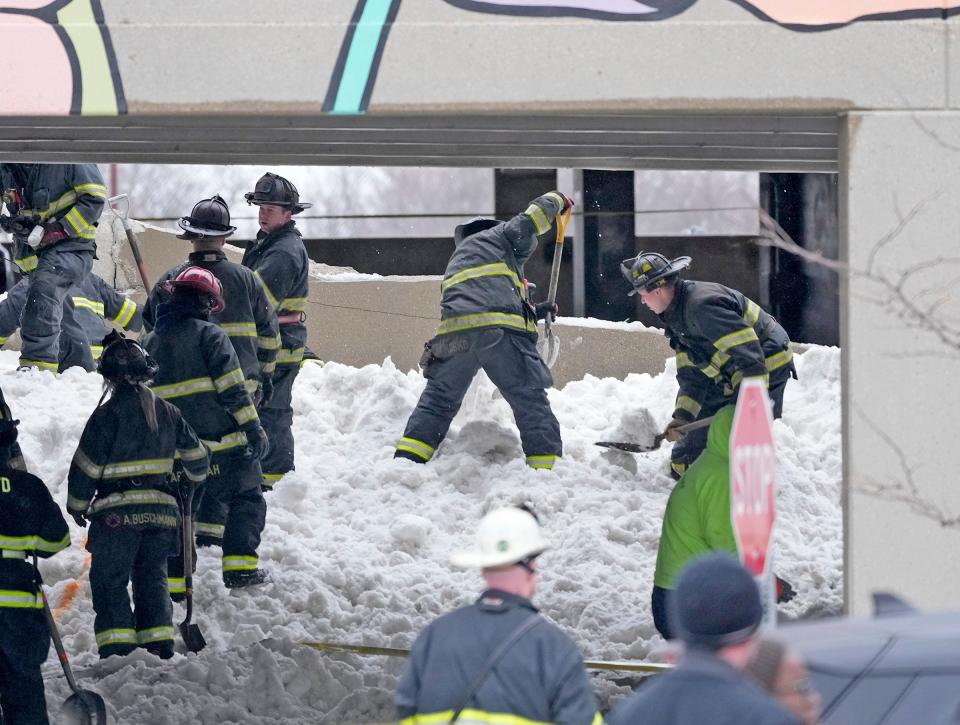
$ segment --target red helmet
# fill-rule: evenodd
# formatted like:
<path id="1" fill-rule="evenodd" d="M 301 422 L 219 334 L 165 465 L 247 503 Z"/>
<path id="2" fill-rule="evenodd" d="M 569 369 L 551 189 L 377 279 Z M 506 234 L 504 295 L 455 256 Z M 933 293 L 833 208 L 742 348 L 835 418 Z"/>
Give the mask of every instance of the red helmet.
<path id="1" fill-rule="evenodd" d="M 189 266 L 179 273 L 175 279 L 169 282 L 170 288 L 183 287 L 193 288 L 201 293 L 214 297 L 214 303 L 210 310 L 211 314 L 218 314 L 223 311 L 225 305 L 222 292 L 222 286 L 218 278 L 209 270 L 196 266 Z"/>

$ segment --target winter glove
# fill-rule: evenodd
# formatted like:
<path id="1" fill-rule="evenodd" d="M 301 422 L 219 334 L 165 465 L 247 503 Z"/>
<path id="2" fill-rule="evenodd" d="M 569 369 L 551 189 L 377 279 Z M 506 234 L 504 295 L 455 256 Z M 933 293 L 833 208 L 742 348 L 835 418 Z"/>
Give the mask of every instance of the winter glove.
<path id="1" fill-rule="evenodd" d="M 776 584 L 776 599 L 777 603 L 786 603 L 791 601 L 795 598 L 796 592 L 792 585 L 787 581 L 778 576 L 775 576 Z"/>
<path id="2" fill-rule="evenodd" d="M 76 511 L 68 511 L 68 512 L 76 523 L 82 528 L 86 528 L 87 524 L 87 520 L 86 516 L 84 512 Z"/>
<path id="3" fill-rule="evenodd" d="M 259 390 L 260 394 L 260 399 L 257 405 L 258 409 L 266 407 L 272 398 L 274 393 L 274 389 L 271 375 L 262 375 L 261 378 Z"/>
<path id="4" fill-rule="evenodd" d="M 543 320 L 550 316 L 551 322 L 556 320 L 556 318 L 558 311 L 558 306 L 556 303 L 546 302 L 542 302 L 534 305 L 535 316 L 537 320 Z"/>
<path id="5" fill-rule="evenodd" d="M 262 426 L 258 425 L 254 428 L 246 431 L 247 441 L 247 456 L 256 460 L 260 460 L 267 454 L 270 444 L 267 436 Z"/>
<path id="6" fill-rule="evenodd" d="M 61 223 L 57 222 L 53 222 L 45 227 L 41 239 L 40 246 L 45 247 L 50 246 L 68 237 Z"/>
<path id="7" fill-rule="evenodd" d="M 662 434 L 663 440 L 674 443 L 680 440 L 685 434 L 683 431 L 678 430 L 679 427 L 691 422 L 686 420 L 674 417 L 668 424 Z"/>

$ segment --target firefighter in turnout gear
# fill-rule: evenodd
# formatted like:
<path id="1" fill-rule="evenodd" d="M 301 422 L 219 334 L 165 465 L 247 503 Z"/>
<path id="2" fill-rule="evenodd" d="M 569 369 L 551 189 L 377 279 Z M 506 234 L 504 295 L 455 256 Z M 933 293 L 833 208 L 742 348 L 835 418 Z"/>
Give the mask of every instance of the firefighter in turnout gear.
<path id="1" fill-rule="evenodd" d="M 139 646 L 165 659 L 173 655 L 172 607 L 167 586 L 167 560 L 178 552 L 179 514 L 173 474 L 175 458 L 179 458 L 189 485 L 201 485 L 208 471 L 208 452 L 176 407 L 160 399 L 146 385 L 157 373 L 157 365 L 139 344 L 114 332 L 104 339 L 104 350 L 98 369 L 104 379 L 106 403 L 102 400 L 86 424 L 69 470 L 67 511 L 81 527 L 91 520 L 87 548 L 91 555 L 90 580 L 94 611 L 96 640 L 101 658 L 129 653 Z M 126 587 L 132 582 L 134 608 L 132 612 Z"/>
<path id="2" fill-rule="evenodd" d="M 621 271 L 634 288 L 629 294 L 639 294 L 643 303 L 663 322 L 671 347 L 676 352 L 677 378 L 679 389 L 672 418 L 664 433 L 666 440 L 676 442 L 671 453 L 672 474 L 678 478 L 706 447 L 707 428 L 681 435 L 676 429 L 683 424 L 711 416 L 724 406 L 735 403 L 740 383 L 744 377 L 760 377 L 766 383 L 775 418 L 781 418 L 785 385 L 791 376 L 796 377 L 789 337 L 773 316 L 738 291 L 716 283 L 681 279 L 681 272 L 691 264 L 690 256 L 670 260 L 658 253 L 641 252 L 638 256 L 621 262 Z"/>
<path id="3" fill-rule="evenodd" d="M 144 340 L 144 346 L 156 360 L 160 369 L 153 385 L 154 392 L 175 405 L 211 451 L 210 470 L 202 493 L 202 506 L 225 523 L 214 530 L 198 531 L 201 535 L 221 540 L 223 581 L 228 588 L 265 583 L 268 574 L 258 566 L 257 551 L 265 521 L 266 506 L 260 486 L 262 478 L 259 462 L 269 445 L 251 398 L 245 387 L 245 379 L 236 354 L 225 332 L 208 318 L 223 311 L 222 287 L 210 270 L 189 266 L 169 283 L 172 289 L 171 298 L 157 307 L 154 329 Z M 183 586 L 183 561 L 178 558 L 170 563 L 171 592 Z M 194 496 L 195 509 L 201 505 Z"/>
<path id="4" fill-rule="evenodd" d="M 246 380 L 246 388 L 261 411 L 273 396 L 273 378 L 280 341 L 276 312 L 256 274 L 246 267 L 228 260 L 223 250 L 224 242 L 237 228 L 231 226 L 228 206 L 220 196 L 214 196 L 197 203 L 189 216 L 179 219 L 179 225 L 185 231 L 178 237 L 192 242 L 193 250 L 186 262 L 170 270 L 161 277 L 151 293 L 144 312 L 144 319 L 148 329 L 153 329 L 158 305 L 170 297 L 167 284 L 189 266 L 197 266 L 211 271 L 221 283 L 224 305 L 222 312 L 211 317 L 228 335 L 238 358 Z M 197 531 L 222 531 L 224 521 L 216 519 L 211 511 L 201 508 Z M 213 543 L 220 543 L 201 533 L 201 538 Z"/>
<path id="5" fill-rule="evenodd" d="M 0 422 L 0 721 L 8 725 L 47 725 L 48 721 L 41 667 L 48 655 L 50 636 L 39 594 L 39 574 L 34 565 L 34 557 L 47 558 L 69 546 L 70 539 L 65 519 L 43 481 L 21 469 L 11 468 L 10 459 L 18 454 L 19 448 L 16 442 L 18 421 L 10 419 L 0 393 L 0 403 L 6 415 Z"/>
<path id="6" fill-rule="evenodd" d="M 487 588 L 475 603 L 446 614 L 428 625 L 415 640 L 404 672 L 399 681 L 395 699 L 400 725 L 455 722 L 484 723 L 595 725 L 602 723 L 579 651 L 573 641 L 556 626 L 543 618 L 530 600 L 536 590 L 537 557 L 548 548 L 541 535 L 536 517 L 526 508 L 503 508 L 490 511 L 479 523 L 476 549 L 454 553 L 450 560 L 457 567 L 481 569 Z"/>
<path id="7" fill-rule="evenodd" d="M 13 234 L 15 262 L 29 278 L 29 290 L 21 321 L 22 345 L 20 359 L 20 368 L 34 367 L 55 372 L 59 366 L 60 339 L 61 326 L 76 327 L 70 319 L 72 308 L 63 304 L 70 288 L 81 283 L 91 270 L 96 249 L 95 230 L 106 200 L 106 188 L 96 165 L 24 164 L 0 164 L 0 186 L 9 216 L 0 218 L 2 227 Z"/>
<path id="8" fill-rule="evenodd" d="M 110 331 L 107 320 L 127 330 L 136 332 L 142 329 L 141 311 L 135 301 L 117 291 L 95 273 L 90 273 L 79 286 L 71 287 L 64 302 L 65 306 L 70 308 L 70 314 L 64 314 L 59 344 L 59 360 L 58 373 L 74 366 L 79 366 L 90 372 L 96 369 L 95 363 L 102 353 L 102 340 Z M 22 311 L 25 305 L 29 289 L 29 279 L 24 278 L 17 283 L 0 303 L 0 345 L 6 343 L 9 337 L 19 328 Z"/>
<path id="9" fill-rule="evenodd" d="M 557 191 L 536 198 L 525 211 L 506 222 L 479 218 L 455 228 L 455 249 L 447 265 L 441 288 L 441 320 L 435 337 L 426 343 L 421 365 L 427 384 L 396 448 L 395 456 L 423 463 L 430 460 L 446 434 L 476 373 L 482 368 L 512 408 L 528 466 L 550 470 L 563 451 L 559 425 L 550 407 L 545 390 L 553 384 L 552 376 L 536 350 L 537 319 L 556 310 L 547 303 L 535 306 L 528 301 L 522 267 L 537 246 L 538 236 L 548 233 L 556 217 L 573 203 Z"/>
<path id="10" fill-rule="evenodd" d="M 241 264 L 253 270 L 278 318 L 281 341 L 281 346 L 277 356 L 272 395 L 258 407 L 261 419 L 270 441 L 270 451 L 262 462 L 265 489 L 270 489 L 288 472 L 295 468 L 293 431 L 292 389 L 299 370 L 306 342 L 305 309 L 308 293 L 309 259 L 300 234 L 292 217 L 313 205 L 301 201 L 296 187 L 286 179 L 268 172 L 258 180 L 254 191 L 244 194 L 248 204 L 257 205 L 260 230 L 255 241 L 248 243 Z"/>

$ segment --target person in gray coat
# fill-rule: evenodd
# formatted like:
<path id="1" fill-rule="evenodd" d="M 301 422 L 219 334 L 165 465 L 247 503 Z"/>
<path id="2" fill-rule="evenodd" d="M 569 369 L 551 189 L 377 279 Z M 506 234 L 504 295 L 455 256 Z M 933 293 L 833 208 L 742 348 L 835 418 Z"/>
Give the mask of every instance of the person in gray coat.
<path id="1" fill-rule="evenodd" d="M 672 619 L 686 648 L 680 664 L 674 671 L 657 677 L 615 708 L 607 720 L 608 725 L 638 725 L 650 723 L 661 725 L 800 725 L 800 721 L 756 685 L 745 671 L 758 646 L 758 631 L 762 618 L 762 606 L 759 591 L 751 575 L 728 553 L 712 553 L 696 558 L 681 574 L 672 599 Z"/>
<path id="2" fill-rule="evenodd" d="M 401 725 L 454 722 L 555 723 L 561 725 L 599 725 L 603 721 L 597 709 L 581 656 L 574 642 L 555 625 L 542 618 L 530 600 L 536 588 L 537 558 L 548 547 L 542 537 L 536 518 L 528 509 L 510 507 L 492 510 L 479 523 L 476 549 L 454 553 L 450 561 L 463 568 L 481 568 L 487 588 L 476 602 L 449 613 L 432 622 L 418 635 L 397 688 L 395 701 Z"/>
<path id="3" fill-rule="evenodd" d="M 546 391 L 553 383 L 552 376 L 536 350 L 537 320 L 557 312 L 554 303 L 532 304 L 528 297 L 522 268 L 537 246 L 539 236 L 549 232 L 556 217 L 572 205 L 572 201 L 556 190 L 534 199 L 526 210 L 506 222 L 477 218 L 455 228 L 455 249 L 447 265 L 441 288 L 441 319 L 435 337 L 427 342 L 420 362 L 427 384 L 396 446 L 395 457 L 425 463 L 431 459 L 448 430 L 476 373 L 483 369 L 511 407 L 518 427 L 527 465 L 537 469 L 551 469 L 563 452 L 559 425 L 549 405 Z"/>

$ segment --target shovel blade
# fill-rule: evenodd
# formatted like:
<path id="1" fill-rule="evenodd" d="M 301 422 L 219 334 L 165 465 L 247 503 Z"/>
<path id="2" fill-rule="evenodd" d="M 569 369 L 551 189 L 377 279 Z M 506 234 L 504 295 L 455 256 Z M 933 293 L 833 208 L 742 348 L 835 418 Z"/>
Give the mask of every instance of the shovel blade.
<path id="1" fill-rule="evenodd" d="M 104 699 L 98 694 L 89 690 L 79 689 L 65 701 L 61 711 L 61 722 L 65 725 L 107 725 L 107 714 Z"/>
<path id="2" fill-rule="evenodd" d="M 656 449 L 654 446 L 625 442 L 600 441 L 594 444 L 598 446 L 612 448 L 623 451 L 633 453 L 640 453 L 649 452 Z"/>
<path id="3" fill-rule="evenodd" d="M 538 340 L 537 347 L 539 353 L 542 359 L 548 368 L 552 369 L 556 363 L 559 356 L 560 348 L 560 338 L 551 330 Z"/>
<path id="4" fill-rule="evenodd" d="M 198 625 L 193 623 L 184 622 L 179 625 L 179 631 L 188 651 L 196 653 L 202 650 L 207 644 Z"/>

